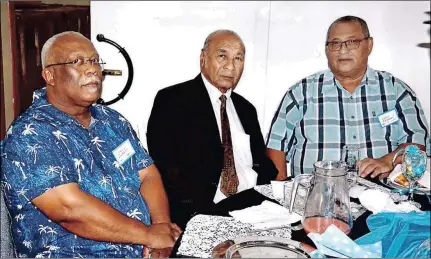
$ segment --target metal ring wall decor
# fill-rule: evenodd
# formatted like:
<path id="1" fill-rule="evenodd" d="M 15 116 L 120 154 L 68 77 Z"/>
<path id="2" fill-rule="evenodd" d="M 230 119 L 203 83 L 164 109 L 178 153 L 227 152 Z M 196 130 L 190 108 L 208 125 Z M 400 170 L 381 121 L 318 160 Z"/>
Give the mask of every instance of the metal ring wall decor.
<path id="1" fill-rule="evenodd" d="M 123 89 L 118 95 L 119 96 L 109 101 L 105 101 L 101 98 L 96 102 L 99 104 L 106 105 L 110 105 L 120 100 L 121 99 L 123 99 L 128 92 L 130 90 L 133 79 L 134 74 L 133 65 L 129 55 L 128 54 L 125 49 L 115 42 L 107 38 L 105 38 L 103 34 L 98 34 L 96 38 L 99 42 L 105 42 L 112 45 L 118 49 L 119 51 L 123 56 L 126 61 L 128 68 L 128 78 L 126 83 Z M 121 70 L 107 70 L 107 69 L 102 71 L 103 75 L 121 75 Z"/>

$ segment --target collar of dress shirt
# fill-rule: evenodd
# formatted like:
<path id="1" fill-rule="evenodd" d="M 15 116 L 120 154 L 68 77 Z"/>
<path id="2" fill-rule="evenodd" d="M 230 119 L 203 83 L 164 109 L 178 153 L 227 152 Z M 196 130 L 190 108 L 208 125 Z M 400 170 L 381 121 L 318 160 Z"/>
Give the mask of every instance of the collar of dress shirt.
<path id="1" fill-rule="evenodd" d="M 364 75 L 361 81 L 360 86 L 361 87 L 365 85 L 366 86 L 372 91 L 379 91 L 379 80 L 376 71 L 367 65 L 366 73 Z M 324 72 L 324 81 L 325 81 L 323 85 L 322 92 L 323 93 L 327 92 L 328 90 L 332 90 L 334 86 L 342 88 L 342 87 L 336 79 L 334 75 L 330 69 L 329 69 Z"/>
<path id="2" fill-rule="evenodd" d="M 205 78 L 205 77 L 201 72 L 201 76 L 203 80 L 205 86 L 207 90 L 210 97 L 212 104 L 216 103 L 218 102 L 220 97 L 223 93 L 221 92 Z M 224 94 L 227 98 L 227 100 L 229 100 L 232 92 L 232 89 L 230 89 Z"/>

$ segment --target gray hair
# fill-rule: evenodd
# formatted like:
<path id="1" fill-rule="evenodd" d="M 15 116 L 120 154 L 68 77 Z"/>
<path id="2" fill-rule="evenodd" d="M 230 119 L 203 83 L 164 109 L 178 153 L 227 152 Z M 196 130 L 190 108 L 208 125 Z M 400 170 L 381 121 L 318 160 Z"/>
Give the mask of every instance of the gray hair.
<path id="1" fill-rule="evenodd" d="M 52 48 L 57 40 L 63 36 L 72 35 L 79 37 L 87 38 L 80 33 L 79 32 L 71 31 L 67 31 L 55 35 L 48 39 L 44 44 L 42 48 L 41 54 L 41 58 L 42 68 L 43 69 L 48 65 L 47 63 L 51 57 L 52 55 Z"/>
<path id="2" fill-rule="evenodd" d="M 203 51 L 207 51 L 210 43 L 212 41 L 213 37 L 219 34 L 229 34 L 234 36 L 238 38 L 243 46 L 245 51 L 245 46 L 240 36 L 235 32 L 231 30 L 224 29 L 221 29 L 214 31 L 208 35 L 206 39 L 205 40 L 202 50 Z"/>
<path id="3" fill-rule="evenodd" d="M 339 18 L 332 23 L 328 29 L 326 38 L 326 42 L 329 38 L 329 35 L 330 31 L 335 24 L 342 23 L 349 23 L 358 22 L 360 25 L 362 29 L 363 33 L 366 38 L 370 37 L 370 34 L 367 23 L 361 18 L 354 16 L 349 16 L 344 16 Z"/>

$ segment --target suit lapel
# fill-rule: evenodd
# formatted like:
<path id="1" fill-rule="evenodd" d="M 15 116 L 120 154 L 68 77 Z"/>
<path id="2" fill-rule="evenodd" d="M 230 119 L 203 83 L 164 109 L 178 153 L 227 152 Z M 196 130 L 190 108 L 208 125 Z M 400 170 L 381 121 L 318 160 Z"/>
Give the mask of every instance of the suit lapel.
<path id="1" fill-rule="evenodd" d="M 200 74 L 194 79 L 193 88 L 191 92 L 194 101 L 192 104 L 194 113 L 198 116 L 198 120 L 202 122 L 201 124 L 204 129 L 204 132 L 206 132 L 208 138 L 210 138 L 211 142 L 215 144 L 219 147 L 221 147 L 220 135 L 212 104 L 210 98 Z"/>

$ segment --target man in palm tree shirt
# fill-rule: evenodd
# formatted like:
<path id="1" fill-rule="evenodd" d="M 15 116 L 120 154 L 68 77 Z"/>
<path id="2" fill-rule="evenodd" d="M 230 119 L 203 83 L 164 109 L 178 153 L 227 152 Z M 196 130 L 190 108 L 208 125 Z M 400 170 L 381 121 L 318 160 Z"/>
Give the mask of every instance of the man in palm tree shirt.
<path id="1" fill-rule="evenodd" d="M 22 257 L 139 257 L 149 252 L 149 248 L 164 249 L 162 255 L 166 258 L 181 230 L 170 221 L 168 203 L 159 173 L 151 158 L 141 145 L 129 122 L 120 114 L 112 109 L 94 103 L 101 95 L 102 68 L 97 51 L 88 39 L 76 32 L 66 32 L 54 36 L 47 41 L 42 50 L 42 75 L 46 82 L 46 88 L 35 91 L 33 104 L 12 123 L 2 144 L 1 154 L 2 164 L 2 182 L 6 204 L 12 217 L 11 228 L 17 255 Z"/>

